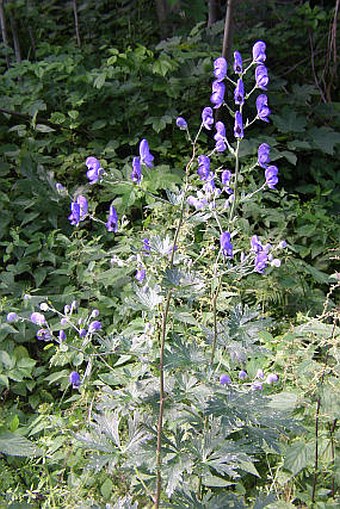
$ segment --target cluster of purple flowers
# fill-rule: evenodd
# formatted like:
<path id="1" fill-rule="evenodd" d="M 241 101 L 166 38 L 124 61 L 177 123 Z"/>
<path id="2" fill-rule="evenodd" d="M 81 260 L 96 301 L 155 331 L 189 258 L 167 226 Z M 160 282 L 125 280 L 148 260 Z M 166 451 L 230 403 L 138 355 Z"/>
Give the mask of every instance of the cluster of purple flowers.
<path id="1" fill-rule="evenodd" d="M 149 168 L 153 168 L 153 164 L 154 156 L 150 152 L 149 146 L 147 140 L 143 138 L 139 145 L 139 156 L 133 157 L 132 166 L 132 171 L 130 177 L 133 182 L 137 184 L 140 184 L 142 180 L 142 164 Z M 178 126 L 183 129 L 186 124 L 185 120 L 181 118 L 178 119 Z"/>
<path id="2" fill-rule="evenodd" d="M 266 378 L 262 369 L 258 369 L 253 381 L 249 384 L 251 389 L 251 390 L 255 391 L 259 390 L 263 390 L 263 380 L 266 384 L 271 385 L 279 381 L 279 377 L 276 373 L 269 373 Z M 220 384 L 225 386 L 232 385 L 232 380 L 229 374 L 225 373 L 221 375 L 219 380 Z M 242 381 L 247 379 L 248 375 L 246 371 L 242 369 L 238 374 L 238 379 Z"/>
<path id="3" fill-rule="evenodd" d="M 278 181 L 278 168 L 273 165 L 269 165 L 270 161 L 271 161 L 270 156 L 270 146 L 266 143 L 262 143 L 258 149 L 258 165 L 265 169 L 265 173 L 266 183 L 270 189 L 274 189 Z"/>

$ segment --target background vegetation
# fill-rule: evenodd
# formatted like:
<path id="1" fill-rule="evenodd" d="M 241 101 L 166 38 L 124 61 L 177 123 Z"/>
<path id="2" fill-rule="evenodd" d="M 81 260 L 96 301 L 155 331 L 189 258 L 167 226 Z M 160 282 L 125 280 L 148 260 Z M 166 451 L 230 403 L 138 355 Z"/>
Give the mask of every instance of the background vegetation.
<path id="1" fill-rule="evenodd" d="M 148 182 L 148 192 L 162 196 L 178 185 L 187 152 L 185 137 L 174 126 L 179 114 L 199 128 L 199 114 L 210 90 L 212 62 L 221 53 L 226 2 L 126 0 L 48 1 L 9 0 L 0 2 L 2 41 L 0 48 L 0 152 L 0 250 L 1 262 L 0 281 L 2 320 L 0 327 L 0 507 L 95 507 L 149 507 L 139 485 L 139 498 L 125 497 L 131 482 L 125 461 L 115 470 L 109 460 L 98 469 L 94 463 L 99 443 L 105 439 L 105 426 L 100 416 L 113 408 L 112 392 L 143 376 L 132 361 L 126 365 L 130 344 L 110 358 L 111 370 L 101 358 L 83 391 L 72 391 L 68 379 L 70 369 L 82 367 L 85 357 L 59 353 L 55 345 L 36 342 L 36 327 L 26 322 L 16 325 L 6 322 L 6 314 L 12 310 L 28 315 L 47 298 L 58 311 L 75 300 L 79 303 L 79 316 L 86 317 L 90 309 L 97 308 L 109 334 L 140 332 L 139 311 L 126 304 L 132 295 L 129 274 L 109 264 L 113 256 L 124 258 L 131 248 L 131 239 L 139 238 L 151 224 L 158 235 L 173 218 L 144 195 L 124 185 L 107 184 L 98 189 L 87 185 L 85 160 L 88 155 L 97 156 L 113 176 L 129 177 L 132 157 L 141 138 L 147 137 L 157 162 L 157 176 Z M 238 328 L 257 320 L 258 313 L 267 320 L 262 329 L 249 332 L 249 356 L 255 347 L 257 361 L 280 374 L 280 397 L 277 401 L 277 411 L 291 410 L 289 423 L 256 451 L 244 450 L 258 457 L 255 474 L 249 462 L 239 481 L 230 488 L 207 483 L 206 500 L 175 498 L 169 507 L 283 507 L 336 507 L 338 460 L 336 456 L 339 411 L 333 398 L 338 385 L 339 310 L 336 295 L 339 284 L 339 180 L 340 112 L 337 79 L 337 35 L 338 1 L 237 1 L 234 6 L 232 49 L 247 53 L 256 39 L 266 40 L 271 82 L 268 94 L 273 114 L 264 135 L 256 126 L 242 146 L 242 157 L 254 161 L 259 143 L 268 142 L 280 168 L 279 191 L 253 201 L 242 210 L 242 232 L 256 231 L 260 236 L 270 229 L 272 237 L 285 238 L 290 248 L 282 267 L 261 277 L 254 273 L 237 287 L 237 298 L 231 298 Z M 126 234 L 114 238 L 90 218 L 83 229 L 76 230 L 68 224 L 69 197 L 56 192 L 56 181 L 75 192 L 87 191 L 92 208 L 103 217 L 112 199 L 130 224 Z M 191 356 L 180 343 L 175 346 L 179 372 Z M 88 435 L 92 409 L 97 413 L 98 437 Z M 172 493 L 181 479 L 179 475 L 167 492 Z M 230 322 L 230 341 L 238 337 Z M 121 393 L 120 406 L 124 408 L 126 394 Z M 100 345 L 102 355 L 112 345 Z M 266 409 L 264 418 L 271 419 L 271 409 Z M 132 404 L 140 402 L 138 391 Z M 204 142 L 213 142 L 206 133 Z M 107 444 L 109 456 L 114 448 Z"/>

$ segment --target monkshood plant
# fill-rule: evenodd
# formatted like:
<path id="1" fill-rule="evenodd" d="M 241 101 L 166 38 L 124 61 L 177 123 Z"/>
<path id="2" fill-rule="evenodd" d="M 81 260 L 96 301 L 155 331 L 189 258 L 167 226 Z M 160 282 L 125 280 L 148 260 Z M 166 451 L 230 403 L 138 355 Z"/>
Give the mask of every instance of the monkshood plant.
<path id="1" fill-rule="evenodd" d="M 59 380 L 65 390 L 87 391 L 93 382 L 100 390 L 89 430 L 77 433 L 77 437 L 92 454 L 91 465 L 98 471 L 104 468 L 121 483 L 116 495 L 127 493 L 127 498 L 120 498 L 117 507 L 152 507 L 204 508 L 249 507 L 249 502 L 256 499 L 253 479 L 257 478 L 258 492 L 257 507 L 264 507 L 276 498 L 266 485 L 271 463 L 280 452 L 280 438 L 292 425 L 290 420 L 272 404 L 271 394 L 279 387 L 279 375 L 269 370 L 268 353 L 261 345 L 261 336 L 271 324 L 270 320 L 239 303 L 238 292 L 244 278 L 255 272 L 261 277 L 281 263 L 278 254 L 287 246 L 283 239 L 260 238 L 256 232 L 249 234 L 242 229 L 242 206 L 261 192 L 274 192 L 278 181 L 278 168 L 271 163 L 270 146 L 264 142 L 259 146 L 257 161 L 241 163 L 240 150 L 246 131 L 257 121 L 268 123 L 270 114 L 266 92 L 269 81 L 264 42 L 258 40 L 253 47 L 251 58 L 245 65 L 239 52 L 235 52 L 232 67 L 221 57 L 215 60 L 211 105 L 203 107 L 199 130 L 193 137 L 186 119 L 178 117 L 175 124 L 187 137 L 192 152 L 184 168 L 182 184 L 174 183 L 166 193 L 159 196 L 153 193 L 151 183 L 155 177 L 154 158 L 146 139 L 141 140 L 127 182 L 117 170 L 104 169 L 97 157 L 91 156 L 86 159 L 87 175 L 91 192 L 98 184 L 108 188 L 125 185 L 146 198 L 144 228 L 129 228 L 129 219 L 119 215 L 120 200 L 116 198 L 110 205 L 106 218 L 100 218 L 91 210 L 85 189 L 72 196 L 69 222 L 76 228 L 89 219 L 103 224 L 109 234 L 129 236 L 130 251 L 120 248 L 121 241 L 117 235 L 110 257 L 111 265 L 132 277 L 129 292 L 115 312 L 130 318 L 121 331 L 106 333 L 97 308 L 86 312 L 75 302 L 66 305 L 63 311 L 57 310 L 50 301 L 42 302 L 39 309 L 24 317 L 12 312 L 7 316 L 10 322 L 28 320 L 37 327 L 36 340 L 55 343 L 55 352 L 51 364 L 71 367 Z M 201 139 L 211 132 L 213 141 L 207 149 Z M 232 105 L 225 101 L 226 87 L 233 91 Z M 68 191 L 58 182 L 57 191 L 68 196 Z M 222 122 L 224 113 L 231 122 Z"/>

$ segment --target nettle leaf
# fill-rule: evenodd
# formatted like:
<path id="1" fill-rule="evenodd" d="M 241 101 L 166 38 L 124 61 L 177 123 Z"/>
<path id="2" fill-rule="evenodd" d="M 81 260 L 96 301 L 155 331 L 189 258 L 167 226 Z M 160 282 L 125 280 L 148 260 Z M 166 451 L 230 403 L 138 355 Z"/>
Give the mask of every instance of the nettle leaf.
<path id="1" fill-rule="evenodd" d="M 296 441 L 290 445 L 286 451 L 285 455 L 284 464 L 284 468 L 290 471 L 293 475 L 297 475 L 300 471 L 307 467 L 312 467 L 314 462 L 315 454 L 315 444 L 311 443 L 306 443 L 302 441 Z"/>
<path id="2" fill-rule="evenodd" d="M 24 437 L 16 433 L 6 432 L 0 434 L 0 452 L 4 454 L 12 456 L 33 457 L 38 456 L 40 453 L 39 449 L 30 441 Z"/>
<path id="3" fill-rule="evenodd" d="M 309 138 L 310 138 L 315 148 L 319 149 L 327 154 L 332 155 L 334 154 L 334 150 L 336 145 L 340 144 L 340 134 L 329 127 L 323 126 L 319 128 L 318 127 L 314 127 L 308 131 Z"/>

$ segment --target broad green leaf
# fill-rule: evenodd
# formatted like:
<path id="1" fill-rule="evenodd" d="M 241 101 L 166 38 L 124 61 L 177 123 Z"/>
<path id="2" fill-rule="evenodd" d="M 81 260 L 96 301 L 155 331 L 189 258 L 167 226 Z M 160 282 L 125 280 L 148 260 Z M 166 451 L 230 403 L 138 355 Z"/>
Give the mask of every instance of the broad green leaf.
<path id="1" fill-rule="evenodd" d="M 286 451 L 284 461 L 284 468 L 290 471 L 293 475 L 297 475 L 300 471 L 309 466 L 312 466 L 314 461 L 315 448 L 314 444 L 310 443 L 306 443 L 302 441 L 296 441 L 290 445 Z"/>
<path id="2" fill-rule="evenodd" d="M 332 155 L 334 154 L 334 150 L 336 145 L 340 144 L 340 133 L 335 131 L 328 127 L 323 126 L 319 128 L 318 127 L 314 127 L 307 132 L 315 148 L 319 149 L 327 154 Z"/>
<path id="3" fill-rule="evenodd" d="M 307 120 L 305 117 L 297 116 L 297 112 L 290 108 L 285 107 L 279 115 L 272 115 L 271 118 L 274 124 L 278 130 L 284 133 L 295 132 L 304 132 L 307 124 Z"/>
<path id="4" fill-rule="evenodd" d="M 0 434 L 0 452 L 6 455 L 14 456 L 31 457 L 37 456 L 41 453 L 36 446 L 32 442 L 28 440 L 24 437 L 18 434 L 9 432 L 5 432 Z"/>

